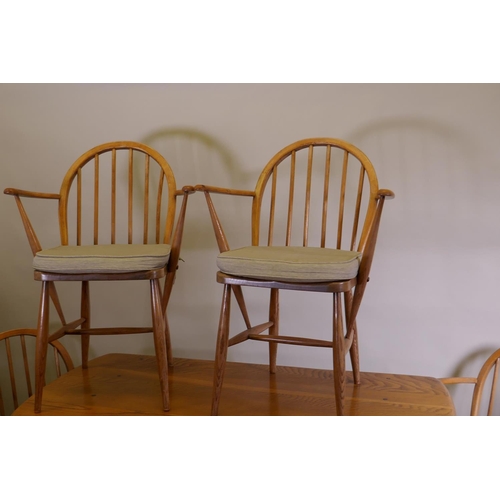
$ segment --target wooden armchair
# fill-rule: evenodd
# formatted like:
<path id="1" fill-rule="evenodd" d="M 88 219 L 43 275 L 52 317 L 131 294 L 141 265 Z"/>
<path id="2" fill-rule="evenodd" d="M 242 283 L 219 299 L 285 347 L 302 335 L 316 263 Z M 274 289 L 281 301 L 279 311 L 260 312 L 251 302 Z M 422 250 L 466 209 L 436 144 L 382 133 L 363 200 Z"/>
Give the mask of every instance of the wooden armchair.
<path id="1" fill-rule="evenodd" d="M 33 254 L 34 278 L 42 284 L 38 322 L 35 367 L 35 412 L 41 411 L 47 345 L 66 335 L 81 335 L 82 367 L 87 368 L 90 335 L 131 334 L 153 332 L 161 387 L 163 410 L 169 410 L 168 365 L 172 358 L 169 330 L 166 311 L 178 265 L 188 194 L 193 191 L 189 186 L 177 191 L 174 175 L 167 161 L 154 149 L 136 142 L 124 141 L 102 144 L 81 155 L 68 170 L 58 193 L 48 194 L 9 188 L 3 192 L 15 198 Z M 149 280 L 153 324 L 143 327 L 125 327 L 99 328 L 91 327 L 90 296 L 89 282 L 94 281 L 127 281 L 132 280 Z M 49 249 L 42 249 L 22 202 L 23 196 L 57 201 L 61 246 Z M 79 318 L 69 322 L 65 319 L 55 287 L 57 281 L 81 281 L 81 313 Z M 62 324 L 61 328 L 49 335 L 49 297 L 53 302 Z M 183 197 L 181 208 L 177 215 L 176 205 L 178 196 Z M 164 287 L 161 291 L 160 282 L 164 277 Z"/>
<path id="2" fill-rule="evenodd" d="M 6 415 L 6 406 L 14 410 L 26 399 L 33 394 L 32 388 L 33 384 L 31 367 L 34 356 L 35 341 L 37 333 L 36 329 L 17 329 L 0 333 L 0 415 Z M 59 377 L 64 371 L 68 371 L 74 368 L 72 360 L 67 350 L 58 340 L 49 343 L 53 348 L 54 376 Z M 5 385 L 10 388 L 10 397 L 6 400 L 2 391 L 2 380 L 10 383 Z M 5 379 L 1 379 L 4 374 Z"/>
<path id="3" fill-rule="evenodd" d="M 500 348 L 490 355 L 481 368 L 477 377 L 449 377 L 440 379 L 445 385 L 462 384 L 474 384 L 472 399 L 470 416 L 480 416 L 481 404 L 483 401 L 483 393 L 491 374 L 491 384 L 489 394 L 487 401 L 487 416 L 493 415 L 495 397 L 497 386 L 497 381 L 500 364 Z M 493 375 L 491 372 L 493 369 Z"/>
<path id="4" fill-rule="evenodd" d="M 202 185 L 195 186 L 195 191 L 204 191 L 219 248 L 217 281 L 224 287 L 216 350 L 212 405 L 212 414 L 217 416 L 228 347 L 249 340 L 269 342 L 270 373 L 276 373 L 277 344 L 309 346 L 333 348 L 333 363 L 336 411 L 338 415 L 344 415 L 345 355 L 350 354 L 355 383 L 360 384 L 358 341 L 356 318 L 369 277 L 384 201 L 394 196 L 391 191 L 379 189 L 376 173 L 369 159 L 358 148 L 342 140 L 327 138 L 314 138 L 299 141 L 287 146 L 275 155 L 264 168 L 253 191 L 238 190 Z M 279 331 L 279 290 L 330 293 L 333 299 L 333 328 L 332 341 L 328 340 L 282 335 Z M 251 246 L 231 250 L 211 198 L 211 193 L 249 197 L 252 201 Z M 242 292 L 241 286 L 270 288 L 269 316 L 266 322 L 254 325 L 250 322 Z M 235 295 L 246 324 L 245 330 L 229 339 L 231 292 Z"/>

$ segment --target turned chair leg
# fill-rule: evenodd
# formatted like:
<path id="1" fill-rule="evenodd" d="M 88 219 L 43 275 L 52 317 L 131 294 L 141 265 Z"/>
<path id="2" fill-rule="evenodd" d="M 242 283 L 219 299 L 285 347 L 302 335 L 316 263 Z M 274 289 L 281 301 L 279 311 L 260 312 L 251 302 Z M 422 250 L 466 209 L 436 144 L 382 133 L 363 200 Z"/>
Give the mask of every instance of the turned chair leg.
<path id="1" fill-rule="evenodd" d="M 165 317 L 163 313 L 162 302 L 162 297 L 159 279 L 150 280 L 151 294 L 151 299 L 152 319 L 154 340 L 155 350 L 158 368 L 162 398 L 163 410 L 168 412 L 170 408 L 169 403 L 168 365 L 168 361 L 166 340 L 165 333 Z"/>
<path id="2" fill-rule="evenodd" d="M 34 409 L 35 413 L 40 413 L 41 409 L 43 390 L 45 383 L 45 375 L 48 341 L 49 313 L 49 282 L 45 281 L 42 282 L 38 324 L 38 328 L 36 342 L 35 367 L 35 396 Z"/>
<path id="3" fill-rule="evenodd" d="M 334 292 L 333 297 L 333 366 L 335 393 L 335 398 L 337 415 L 341 416 L 344 415 L 344 403 L 345 381 L 345 360 L 344 343 L 343 326 L 340 294 Z"/>
<path id="4" fill-rule="evenodd" d="M 359 385 L 361 381 L 360 378 L 359 349 L 357 326 L 354 321 L 353 330 L 353 338 L 351 347 L 349 352 L 353 374 L 354 382 L 355 385 Z M 346 319 L 350 317 L 352 301 L 352 292 L 350 291 L 345 294 L 345 313 Z"/>
<path id="5" fill-rule="evenodd" d="M 361 382 L 360 377 L 359 351 L 358 337 L 357 332 L 357 328 L 355 324 L 354 326 L 353 335 L 353 339 L 351 347 L 349 351 L 350 358 L 353 372 L 354 384 L 359 386 Z"/>
<path id="6" fill-rule="evenodd" d="M 274 336 L 279 336 L 279 289 L 271 289 L 270 298 L 269 320 L 274 324 L 269 329 L 269 335 Z M 277 356 L 278 344 L 270 341 L 269 346 L 269 365 L 270 373 L 275 374 L 276 370 Z"/>
<path id="7" fill-rule="evenodd" d="M 218 331 L 215 357 L 212 402 L 211 415 L 214 416 L 218 415 L 218 411 L 227 355 L 229 332 L 230 313 L 231 291 L 231 286 L 226 284 L 224 287 Z"/>
<path id="8" fill-rule="evenodd" d="M 167 354 L 168 366 L 173 366 L 173 355 L 172 351 L 170 331 L 166 312 L 173 285 L 175 280 L 175 273 L 168 273 L 165 282 L 162 297 L 162 310 L 164 318 L 164 332 L 166 344 Z"/>
<path id="9" fill-rule="evenodd" d="M 170 331 L 169 326 L 168 319 L 165 312 L 164 321 L 164 333 L 166 346 L 167 356 L 167 362 L 169 367 L 173 366 L 173 355 L 171 343 Z"/>

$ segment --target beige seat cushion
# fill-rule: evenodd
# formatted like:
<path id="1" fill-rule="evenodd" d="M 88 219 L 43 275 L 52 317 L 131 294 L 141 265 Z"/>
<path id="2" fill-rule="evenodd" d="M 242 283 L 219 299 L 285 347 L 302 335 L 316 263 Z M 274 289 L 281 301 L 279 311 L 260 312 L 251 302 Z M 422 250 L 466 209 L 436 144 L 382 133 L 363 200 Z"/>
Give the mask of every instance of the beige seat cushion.
<path id="1" fill-rule="evenodd" d="M 33 262 L 34 268 L 39 271 L 63 273 L 68 274 L 93 273 L 120 273 L 140 271 L 162 268 L 168 263 L 171 249 L 170 245 L 162 244 L 145 245 L 141 244 L 114 244 L 109 245 L 67 246 L 61 246 L 36 252 Z"/>
<path id="2" fill-rule="evenodd" d="M 217 259 L 217 265 L 221 271 L 228 274 L 251 278 L 297 282 L 314 282 L 347 280 L 356 276 L 358 272 L 361 256 L 359 252 L 313 247 L 291 247 L 276 246 L 272 247 L 260 246 L 249 246 L 221 253 Z"/>

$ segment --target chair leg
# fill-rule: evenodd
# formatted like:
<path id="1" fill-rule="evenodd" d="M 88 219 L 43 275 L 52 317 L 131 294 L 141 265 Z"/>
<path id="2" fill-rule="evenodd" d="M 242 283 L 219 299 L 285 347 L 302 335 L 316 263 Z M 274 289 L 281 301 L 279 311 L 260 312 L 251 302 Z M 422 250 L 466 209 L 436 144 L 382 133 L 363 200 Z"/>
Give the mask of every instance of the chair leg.
<path id="1" fill-rule="evenodd" d="M 82 323 L 82 329 L 89 329 L 91 324 L 90 311 L 90 296 L 89 281 L 82 281 L 81 296 L 81 317 L 86 320 Z M 90 334 L 81 334 L 81 345 L 82 367 L 85 370 L 88 366 L 89 351 L 90 339 Z"/>
<path id="2" fill-rule="evenodd" d="M 159 374 L 163 408 L 164 411 L 169 411 L 169 398 L 168 375 L 168 362 L 165 332 L 165 317 L 163 313 L 162 302 L 162 297 L 159 279 L 150 280 L 151 294 L 152 319 L 155 350 Z"/>
<path id="3" fill-rule="evenodd" d="M 173 357 L 171 344 L 170 331 L 166 311 L 174 282 L 175 280 L 175 273 L 171 272 L 173 273 L 168 273 L 165 279 L 164 287 L 162 297 L 162 310 L 165 320 L 164 330 L 166 343 L 167 353 L 168 366 L 173 366 Z"/>
<path id="4" fill-rule="evenodd" d="M 271 289 L 270 296 L 269 321 L 273 322 L 273 326 L 269 327 L 269 335 L 275 336 L 279 336 L 279 289 Z M 277 354 L 278 344 L 274 342 L 269 342 L 269 363 L 270 373 L 275 374 L 276 370 Z"/>
<path id="5" fill-rule="evenodd" d="M 359 386 L 360 382 L 360 374 L 359 351 L 358 337 L 357 326 L 354 322 L 353 331 L 353 339 L 351 347 L 349 351 L 350 358 L 353 372 L 354 384 Z M 345 294 L 345 308 L 346 318 L 349 318 L 351 310 L 352 300 L 352 292 L 350 291 Z"/>
<path id="6" fill-rule="evenodd" d="M 214 416 L 218 415 L 218 411 L 227 355 L 229 332 L 230 313 L 231 291 L 231 285 L 224 284 L 224 290 L 219 323 L 215 359 L 211 415 Z"/>
<path id="7" fill-rule="evenodd" d="M 344 403 L 345 381 L 345 358 L 344 345 L 343 324 L 342 317 L 341 298 L 340 294 L 334 292 L 333 297 L 333 369 L 334 375 L 335 397 L 337 415 L 341 416 L 344 415 Z"/>
<path id="8" fill-rule="evenodd" d="M 361 382 L 360 377 L 359 351 L 358 337 L 357 332 L 357 328 L 354 324 L 353 339 L 352 344 L 349 353 L 353 372 L 354 384 L 359 386 Z"/>
<path id="9" fill-rule="evenodd" d="M 164 321 L 164 332 L 166 345 L 167 355 L 167 362 L 169 367 L 174 365 L 173 364 L 173 356 L 171 342 L 169 325 L 167 317 L 165 312 Z"/>
<path id="10" fill-rule="evenodd" d="M 40 413 L 41 409 L 43 390 L 45 383 L 45 375 L 48 341 L 49 313 L 49 282 L 43 281 L 42 283 L 37 332 L 35 360 L 35 396 L 34 409 L 35 413 Z"/>

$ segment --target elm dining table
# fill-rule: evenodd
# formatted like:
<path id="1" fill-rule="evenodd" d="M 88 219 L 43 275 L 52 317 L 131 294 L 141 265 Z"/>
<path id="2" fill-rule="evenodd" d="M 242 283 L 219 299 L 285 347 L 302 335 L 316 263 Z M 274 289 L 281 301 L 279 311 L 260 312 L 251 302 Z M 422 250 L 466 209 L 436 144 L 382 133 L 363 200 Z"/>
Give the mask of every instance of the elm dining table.
<path id="1" fill-rule="evenodd" d="M 50 383 L 44 389 L 41 416 L 144 415 L 187 416 L 206 416 L 210 415 L 213 371 L 213 361 L 175 358 L 169 374 L 170 398 L 170 410 L 167 414 L 161 410 L 161 398 L 155 356 L 112 353 L 93 359 L 86 370 L 78 367 Z M 228 362 L 222 392 L 219 415 L 237 416 L 275 415 L 318 416 L 335 415 L 333 371 L 318 369 L 287 367 L 278 367 L 276 375 L 270 375 L 267 365 Z M 454 404 L 445 386 L 438 380 L 431 377 L 362 372 L 360 386 L 353 385 L 352 374 L 348 371 L 345 398 L 345 413 L 349 416 L 424 416 L 455 415 Z M 14 412 L 13 416 L 34 416 L 34 398 L 31 397 Z"/>

